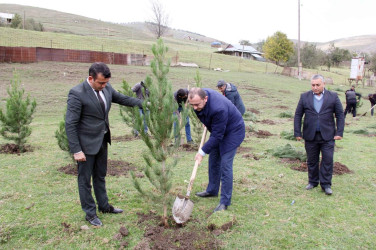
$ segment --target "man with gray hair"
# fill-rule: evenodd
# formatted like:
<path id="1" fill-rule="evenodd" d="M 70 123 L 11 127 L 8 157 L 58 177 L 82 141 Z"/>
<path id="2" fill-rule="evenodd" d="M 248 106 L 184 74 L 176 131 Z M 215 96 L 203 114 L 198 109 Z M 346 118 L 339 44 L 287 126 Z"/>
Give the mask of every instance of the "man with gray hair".
<path id="1" fill-rule="evenodd" d="M 343 136 L 344 126 L 344 116 L 342 104 L 337 95 L 337 93 L 326 90 L 325 85 L 324 77 L 320 75 L 314 75 L 311 79 L 311 91 L 301 94 L 299 102 L 296 109 L 294 120 L 294 135 L 297 140 L 305 139 L 305 147 L 307 154 L 308 180 L 309 182 L 305 189 L 309 190 L 312 189 L 320 184 L 323 191 L 328 195 L 332 194 L 331 184 L 332 186 L 333 160 L 335 140 L 341 140 Z M 304 115 L 303 130 L 303 136 L 301 130 L 303 114 Z M 320 156 L 320 151 L 322 157 L 321 164 L 319 168 Z"/>

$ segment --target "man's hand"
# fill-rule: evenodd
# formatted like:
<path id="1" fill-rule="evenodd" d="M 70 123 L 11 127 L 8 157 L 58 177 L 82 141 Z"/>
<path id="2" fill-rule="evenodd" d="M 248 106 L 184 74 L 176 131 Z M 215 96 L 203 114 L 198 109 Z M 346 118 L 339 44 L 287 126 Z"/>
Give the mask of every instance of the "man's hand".
<path id="1" fill-rule="evenodd" d="M 74 156 L 74 160 L 79 161 L 79 162 L 86 161 L 86 157 L 84 153 L 82 152 L 78 152 L 80 153 L 75 153 Z"/>
<path id="2" fill-rule="evenodd" d="M 334 140 L 341 140 L 343 138 L 340 136 L 334 136 Z"/>
<path id="3" fill-rule="evenodd" d="M 296 140 L 299 141 L 303 138 L 301 137 L 296 137 Z"/>
<path id="4" fill-rule="evenodd" d="M 198 161 L 199 166 L 200 165 L 202 161 L 203 157 L 201 154 L 197 153 L 195 157 L 195 161 Z"/>

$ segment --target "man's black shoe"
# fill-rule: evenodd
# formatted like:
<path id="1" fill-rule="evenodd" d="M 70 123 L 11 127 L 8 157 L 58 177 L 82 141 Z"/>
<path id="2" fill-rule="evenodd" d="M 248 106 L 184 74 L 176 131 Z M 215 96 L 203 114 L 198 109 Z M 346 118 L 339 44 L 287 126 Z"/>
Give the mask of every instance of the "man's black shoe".
<path id="1" fill-rule="evenodd" d="M 111 205 L 109 205 L 109 208 L 105 210 L 99 210 L 103 213 L 111 213 L 116 214 L 121 213 L 124 211 L 121 209 L 115 208 Z"/>
<path id="2" fill-rule="evenodd" d="M 227 208 L 228 206 L 223 204 L 219 204 L 214 210 L 214 212 L 222 211 L 223 210 L 227 210 Z"/>
<path id="3" fill-rule="evenodd" d="M 205 191 L 201 192 L 197 192 L 196 195 L 196 196 L 205 198 L 210 197 L 216 197 L 219 195 L 214 195 L 209 193 Z"/>
<path id="4" fill-rule="evenodd" d="M 317 186 L 315 186 L 310 183 L 305 187 L 307 189 L 305 190 L 310 190 L 316 187 Z"/>
<path id="5" fill-rule="evenodd" d="M 95 216 L 86 216 L 85 218 L 90 224 L 94 226 L 98 226 L 98 227 L 103 225 L 99 218 L 98 219 L 97 215 L 93 215 Z"/>
<path id="6" fill-rule="evenodd" d="M 327 188 L 322 188 L 322 189 L 325 193 L 327 195 L 332 195 L 333 192 L 331 188 L 329 187 L 325 187 Z"/>

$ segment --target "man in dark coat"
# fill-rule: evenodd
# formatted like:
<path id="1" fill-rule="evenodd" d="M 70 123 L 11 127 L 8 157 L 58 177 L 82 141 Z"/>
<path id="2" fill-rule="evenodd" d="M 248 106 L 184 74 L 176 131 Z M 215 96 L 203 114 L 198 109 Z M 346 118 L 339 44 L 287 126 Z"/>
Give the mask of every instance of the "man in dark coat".
<path id="1" fill-rule="evenodd" d="M 371 104 L 371 116 L 373 116 L 375 107 L 374 107 L 376 104 L 376 94 L 369 94 L 368 97 Z"/>
<path id="2" fill-rule="evenodd" d="M 221 91 L 223 95 L 227 97 L 237 108 L 241 114 L 242 116 L 245 112 L 245 107 L 244 105 L 241 97 L 237 90 L 236 86 L 231 83 L 227 83 L 223 80 L 219 80 L 217 84 L 217 88 Z"/>
<path id="3" fill-rule="evenodd" d="M 219 188 L 221 185 L 221 196 L 219 205 L 214 209 L 214 213 L 221 210 L 226 210 L 231 203 L 233 184 L 233 162 L 237 149 L 245 138 L 245 127 L 243 119 L 240 113 L 234 105 L 226 98 L 217 92 L 210 89 L 192 88 L 189 92 L 188 100 L 200 121 L 205 125 L 210 132 L 210 138 L 203 146 L 196 155 L 195 158 L 200 164 L 205 155 L 209 153 L 209 183 L 205 191 L 196 193 L 198 197 L 209 197 L 218 196 Z"/>
<path id="4" fill-rule="evenodd" d="M 149 91 L 146 87 L 144 82 L 142 81 L 138 83 L 137 83 L 133 86 L 131 90 L 135 93 L 138 99 L 143 100 L 144 100 L 146 95 L 146 97 L 149 97 Z M 140 115 L 143 116 L 145 115 L 144 111 L 142 107 L 140 107 L 139 110 Z M 144 131 L 146 134 L 148 130 L 144 117 Z M 136 137 L 140 134 L 139 133 L 136 129 L 133 129 L 134 134 Z M 145 97 L 144 94 L 144 92 L 145 93 Z"/>
<path id="5" fill-rule="evenodd" d="M 309 182 L 305 189 L 310 190 L 320 184 L 323 191 L 328 195 L 332 195 L 332 190 L 333 156 L 334 152 L 335 140 L 341 140 L 343 136 L 344 126 L 344 117 L 342 105 L 336 93 L 325 89 L 325 84 L 324 77 L 320 75 L 314 75 L 311 79 L 311 86 L 312 90 L 302 94 L 296 109 L 294 120 L 294 135 L 297 140 L 305 139 L 305 147 L 307 154 L 307 161 Z M 304 114 L 303 133 L 303 137 L 301 132 L 302 118 Z M 320 151 L 322 156 L 321 165 L 319 168 L 320 157 Z"/>
<path id="6" fill-rule="evenodd" d="M 70 151 L 74 154 L 74 158 L 78 163 L 78 181 L 79 193 L 82 209 L 86 214 L 86 219 L 90 224 L 101 227 L 102 223 L 97 216 L 96 211 L 96 205 L 91 192 L 91 177 L 93 180 L 93 187 L 99 211 L 106 213 L 121 213 L 123 210 L 115 208 L 108 203 L 108 198 L 105 183 L 105 178 L 107 170 L 107 143 L 111 143 L 108 115 L 112 102 L 127 106 L 142 106 L 142 101 L 136 98 L 126 96 L 114 90 L 109 83 L 111 72 L 105 63 L 95 63 L 90 66 L 88 78 L 83 82 L 70 90 L 68 96 L 65 128 L 69 143 Z"/>
<path id="7" fill-rule="evenodd" d="M 180 115 L 180 113 L 183 109 L 183 107 L 182 106 L 186 104 L 188 97 L 188 89 L 180 89 L 174 93 L 174 97 L 176 101 L 178 104 L 178 111 L 177 111 Z M 189 117 L 187 116 L 185 128 L 187 144 L 188 142 L 189 144 L 193 143 L 193 141 L 191 135 L 191 131 L 190 126 Z M 175 125 L 174 123 L 174 127 L 175 129 Z"/>
<path id="8" fill-rule="evenodd" d="M 355 92 L 355 87 L 353 84 L 351 88 L 345 92 L 346 98 L 346 108 L 344 112 L 344 117 L 346 117 L 346 114 L 352 112 L 354 118 L 355 116 L 356 118 L 356 106 L 359 101 L 361 97 L 361 94 Z"/>

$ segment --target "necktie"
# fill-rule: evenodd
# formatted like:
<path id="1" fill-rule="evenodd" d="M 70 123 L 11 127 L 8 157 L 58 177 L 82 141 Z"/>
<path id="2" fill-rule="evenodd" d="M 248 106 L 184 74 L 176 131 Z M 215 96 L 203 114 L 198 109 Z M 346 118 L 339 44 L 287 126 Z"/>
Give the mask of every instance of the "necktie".
<path id="1" fill-rule="evenodd" d="M 105 105 L 103 100 L 99 92 L 100 91 L 95 90 L 96 93 L 99 100 L 99 102 L 101 106 L 102 110 L 105 116 Z"/>

